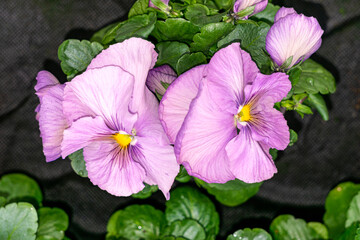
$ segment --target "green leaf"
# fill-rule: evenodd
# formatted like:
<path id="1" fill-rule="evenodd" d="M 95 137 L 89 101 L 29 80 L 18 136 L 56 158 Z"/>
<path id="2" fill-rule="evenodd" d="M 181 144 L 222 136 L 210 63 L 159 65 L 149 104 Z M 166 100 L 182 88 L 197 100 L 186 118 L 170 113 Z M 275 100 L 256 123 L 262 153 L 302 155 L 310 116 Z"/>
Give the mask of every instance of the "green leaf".
<path id="1" fill-rule="evenodd" d="M 259 228 L 249 229 L 251 228 L 244 228 L 246 229 L 236 231 L 236 232 L 231 235 L 230 234 L 227 238 L 227 240 L 272 240 L 272 238 L 270 234 L 264 230 Z"/>
<path id="2" fill-rule="evenodd" d="M 64 237 L 64 233 L 67 229 L 69 224 L 69 220 L 68 216 L 62 209 L 56 208 L 50 208 L 46 207 L 38 209 L 39 225 L 37 232 L 37 236 L 36 240 L 62 240 Z"/>
<path id="3" fill-rule="evenodd" d="M 308 240 L 312 239 L 310 228 L 308 228 L 306 222 L 302 219 L 295 219 L 294 216 L 290 215 L 281 215 L 276 218 L 273 221 L 270 226 L 270 230 L 272 237 L 273 235 L 274 240 L 296 240 L 294 239 Z"/>
<path id="4" fill-rule="evenodd" d="M 0 208 L 0 240 L 35 240 L 36 235 L 36 231 L 38 227 L 37 219 L 38 220 L 37 214 L 35 209 L 32 205 L 28 203 L 21 202 L 19 203 L 13 203 L 9 204 L 4 207 Z"/>
<path id="5" fill-rule="evenodd" d="M 323 98 L 320 94 L 309 94 L 309 95 L 306 101 L 304 102 L 315 108 L 320 114 L 323 119 L 323 120 L 328 121 L 329 119 L 329 115 L 326 103 Z"/>
<path id="6" fill-rule="evenodd" d="M 133 5 L 129 11 L 128 16 L 129 19 L 134 16 L 141 15 L 148 13 L 149 0 L 137 0 Z"/>
<path id="7" fill-rule="evenodd" d="M 81 149 L 73 153 L 68 156 L 71 161 L 71 165 L 76 174 L 77 174 L 82 177 L 88 177 L 88 173 L 86 167 L 83 154 L 83 150 Z"/>
<path id="8" fill-rule="evenodd" d="M 210 11 L 205 5 L 199 4 L 195 4 L 188 6 L 185 13 L 185 18 L 195 25 L 201 27 L 207 24 L 212 23 L 220 22 L 222 19 L 226 14 L 226 12 L 221 13 L 212 15 L 210 15 Z"/>
<path id="9" fill-rule="evenodd" d="M 93 58 L 103 50 L 103 46 L 97 42 L 90 42 L 86 40 L 81 41 L 73 39 L 65 40 L 59 47 L 58 52 L 58 57 L 61 62 L 61 67 L 64 73 L 67 75 L 68 79 L 72 79 L 76 75 L 84 71 L 90 63 Z"/>
<path id="10" fill-rule="evenodd" d="M 11 202 L 18 202 L 22 201 L 25 202 L 29 202 L 37 207 L 42 205 L 43 196 L 40 188 L 36 181 L 29 177 L 23 174 L 8 174 L 3 176 L 0 180 L 0 195 L 4 197 L 8 203 Z"/>
<path id="11" fill-rule="evenodd" d="M 299 68 L 293 68 L 287 73 L 289 76 L 289 80 L 291 81 L 292 85 L 292 86 L 296 85 L 299 80 L 302 73 L 302 70 Z"/>
<path id="12" fill-rule="evenodd" d="M 207 63 L 206 57 L 202 52 L 199 52 L 195 53 L 188 53 L 181 56 L 178 61 L 176 65 L 176 71 L 178 75 L 179 75 L 185 72 L 198 65 L 205 64 Z"/>
<path id="13" fill-rule="evenodd" d="M 347 211 L 346 218 L 345 227 L 349 227 L 351 225 L 355 222 L 360 222 L 360 192 L 357 192 L 359 193 L 355 196 L 353 198 L 350 203 L 349 207 Z"/>
<path id="14" fill-rule="evenodd" d="M 275 161 L 277 158 L 278 154 L 278 150 L 274 148 L 270 148 L 269 150 L 269 154 L 271 155 L 273 160 Z"/>
<path id="15" fill-rule="evenodd" d="M 259 21 L 264 21 L 270 24 L 272 24 L 274 23 L 274 19 L 277 12 L 280 8 L 279 6 L 268 3 L 266 8 L 262 11 L 258 13 L 251 17 L 251 18 L 256 20 Z"/>
<path id="16" fill-rule="evenodd" d="M 217 200 L 221 203 L 227 206 L 231 206 L 231 207 L 239 205 L 245 202 L 252 197 L 258 192 L 260 187 L 262 183 L 247 184 L 237 179 L 229 181 L 223 184 L 211 183 L 207 183 L 199 179 L 195 178 L 196 183 L 205 188 L 208 192 L 210 194 L 214 195 Z"/>
<path id="17" fill-rule="evenodd" d="M 175 42 L 161 42 L 156 45 L 156 49 L 157 49 L 159 53 L 157 63 L 157 65 L 162 65 L 166 64 L 170 65 L 173 69 L 176 69 L 176 66 L 178 61 L 183 54 L 190 52 L 189 47 L 185 43 Z"/>
<path id="18" fill-rule="evenodd" d="M 340 236 L 337 240 L 357 240 L 360 227 L 360 222 L 354 222 L 351 226 L 345 229 L 345 230 Z"/>
<path id="19" fill-rule="evenodd" d="M 6 203 L 7 202 L 5 197 L 1 196 L 0 197 L 0 207 L 3 207 Z"/>
<path id="20" fill-rule="evenodd" d="M 147 239 L 158 239 L 160 236 L 161 230 L 164 226 L 165 222 L 164 214 L 160 211 L 149 205 L 131 205 L 122 210 L 115 212 L 111 217 L 108 223 L 107 228 L 108 234 L 107 232 L 106 238 L 107 240 L 112 239 L 122 238 L 134 240 Z"/>
<path id="21" fill-rule="evenodd" d="M 328 233 L 328 231 L 325 225 L 319 222 L 311 222 L 307 223 L 308 228 L 309 228 L 311 233 L 312 239 L 327 239 L 329 238 Z"/>
<path id="22" fill-rule="evenodd" d="M 183 219 L 185 220 L 180 220 L 172 222 L 170 225 L 165 228 L 163 235 L 167 236 L 182 237 L 185 239 L 189 239 L 190 240 L 194 239 L 199 240 L 205 240 L 206 238 L 206 234 L 204 229 L 197 221 L 190 219 Z"/>
<path id="23" fill-rule="evenodd" d="M 145 186 L 143 190 L 135 194 L 132 194 L 132 197 L 141 199 L 145 199 L 151 196 L 152 194 L 153 193 L 157 191 L 158 190 L 158 186 L 156 185 L 149 185 L 145 183 Z"/>
<path id="24" fill-rule="evenodd" d="M 311 94 L 315 94 L 320 92 L 322 94 L 334 93 L 336 89 L 335 80 L 332 74 L 328 71 L 322 66 L 311 59 L 308 59 L 301 64 L 302 73 L 300 77 L 298 82 L 294 86 L 294 93 L 301 93 L 305 92 Z"/>
<path id="25" fill-rule="evenodd" d="M 196 34 L 193 39 L 193 43 L 191 43 L 191 48 L 192 52 L 202 52 L 209 55 L 209 51 L 212 46 L 216 45 L 216 43 L 233 30 L 234 26 L 229 23 L 221 22 L 219 23 L 211 23 L 206 25 L 201 28 L 201 33 Z"/>
<path id="26" fill-rule="evenodd" d="M 182 18 L 171 18 L 164 21 L 157 21 L 155 27 L 154 31 L 150 34 L 156 38 L 158 42 L 167 41 L 192 42 L 193 37 L 198 31 L 199 33 L 199 27 L 186 20 Z"/>
<path id="27" fill-rule="evenodd" d="M 240 42 L 241 48 L 249 53 L 259 68 L 263 71 L 269 71 L 266 69 L 270 69 L 270 65 L 271 61 L 265 50 L 265 40 L 268 30 L 269 32 L 270 26 L 263 22 L 256 23 L 256 22 L 247 20 L 249 21 L 240 21 L 233 31 L 223 39 L 217 43 L 219 47 L 224 47 L 234 42 Z"/>
<path id="28" fill-rule="evenodd" d="M 170 200 L 166 202 L 165 217 L 169 224 L 173 222 L 178 220 L 191 219 L 196 220 L 205 230 L 207 237 L 206 239 L 214 239 L 217 234 L 219 230 L 219 216 L 217 212 L 213 203 L 204 195 L 198 191 L 193 188 L 189 187 L 181 187 L 172 191 Z"/>
<path id="29" fill-rule="evenodd" d="M 293 146 L 294 144 L 295 143 L 296 143 L 298 139 L 298 135 L 297 134 L 294 130 L 290 129 L 289 132 L 290 130 L 290 139 L 289 146 Z"/>
<path id="30" fill-rule="evenodd" d="M 310 107 L 307 106 L 303 104 L 296 104 L 295 109 L 303 118 L 304 113 L 305 114 L 313 114 L 313 113 Z"/>
<path id="31" fill-rule="evenodd" d="M 233 0 L 214 0 L 215 3 L 219 10 L 220 9 L 229 10 L 233 5 L 235 1 Z"/>
<path id="32" fill-rule="evenodd" d="M 95 42 L 102 43 L 104 37 L 107 33 L 109 31 L 118 25 L 120 23 L 115 23 L 111 24 L 101 29 L 95 33 L 93 35 L 90 40 L 92 42 L 97 41 Z"/>
<path id="33" fill-rule="evenodd" d="M 345 230 L 345 224 L 347 211 L 349 208 L 350 203 L 353 198 L 360 190 L 360 184 L 355 184 L 351 182 L 346 182 L 338 185 L 338 186 L 331 190 L 326 199 L 325 206 L 326 211 L 323 220 L 329 231 L 329 237 L 335 239 Z"/>
<path id="34" fill-rule="evenodd" d="M 183 168 L 185 167 L 181 165 L 180 168 L 180 170 L 178 174 L 175 179 L 180 182 L 185 183 L 191 180 L 191 176 L 189 175 L 188 174 L 185 168 Z"/>

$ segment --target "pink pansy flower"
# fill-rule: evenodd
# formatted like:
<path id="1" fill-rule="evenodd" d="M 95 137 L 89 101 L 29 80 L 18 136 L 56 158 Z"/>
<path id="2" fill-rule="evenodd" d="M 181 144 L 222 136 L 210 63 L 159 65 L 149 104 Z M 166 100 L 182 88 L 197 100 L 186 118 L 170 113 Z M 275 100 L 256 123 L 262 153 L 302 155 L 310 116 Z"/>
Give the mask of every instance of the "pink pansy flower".
<path id="1" fill-rule="evenodd" d="M 177 77 L 177 75 L 173 69 L 169 66 L 168 65 L 164 65 L 150 70 L 147 78 L 146 83 L 147 87 L 153 92 L 158 94 L 162 96 L 164 95 L 166 90 L 164 86 L 164 84 L 170 85 Z"/>
<path id="2" fill-rule="evenodd" d="M 268 3 L 268 0 L 237 0 L 234 5 L 233 9 L 234 13 L 240 13 L 246 10 L 247 9 L 252 10 L 252 11 L 244 16 L 242 16 L 242 18 L 247 19 L 251 16 L 264 10 L 266 7 Z M 253 7 L 253 11 L 252 9 Z"/>
<path id="3" fill-rule="evenodd" d="M 46 71 L 40 71 L 36 77 L 37 81 L 35 88 L 36 94 L 39 98 L 40 102 L 35 111 L 37 112 L 36 118 L 39 122 L 40 130 L 41 135 L 43 144 L 43 151 L 47 162 L 55 160 L 61 156 L 61 143 L 63 139 L 63 133 L 64 129 L 68 127 L 68 123 L 65 118 L 62 111 L 63 91 L 65 86 L 59 83 L 55 76 L 50 73 Z"/>
<path id="4" fill-rule="evenodd" d="M 321 37 L 324 32 L 315 17 L 307 17 L 302 14 L 297 14 L 294 9 L 282 7 L 276 14 L 274 24 L 269 31 L 266 38 L 266 49 L 277 66 L 286 69 L 290 68 L 301 61 L 309 58 L 312 54 L 318 50 L 321 45 L 322 40 Z"/>
<path id="5" fill-rule="evenodd" d="M 67 121 L 71 123 L 69 127 L 64 130 L 61 146 L 61 154 L 63 158 L 79 149 L 83 149 L 84 158 L 89 179 L 96 185 L 114 195 L 119 196 L 127 196 L 140 191 L 144 188 L 144 182 L 151 185 L 158 185 L 160 190 L 164 193 L 165 197 L 169 200 L 169 191 L 179 169 L 173 150 L 158 118 L 158 103 L 156 98 L 145 85 L 146 78 L 150 69 L 154 66 L 158 55 L 154 50 L 154 45 L 147 41 L 136 38 L 131 38 L 121 43 L 115 44 L 102 52 L 93 60 L 86 71 L 65 85 L 63 97 L 63 113 Z"/>
<path id="6" fill-rule="evenodd" d="M 171 140 L 176 136 L 175 145 L 175 152 L 178 162 L 184 165 L 189 174 L 210 183 L 223 183 L 236 178 L 248 183 L 260 182 L 272 177 L 277 171 L 269 152 L 270 147 L 282 150 L 286 148 L 289 142 L 289 130 L 286 121 L 281 113 L 273 108 L 274 103 L 280 101 L 291 90 L 291 84 L 286 73 L 275 73 L 271 75 L 264 75 L 260 73 L 256 65 L 251 59 L 250 55 L 241 49 L 239 43 L 234 43 L 215 54 L 208 65 L 197 67 L 181 75 L 167 90 L 160 105 L 160 118 Z M 184 120 L 179 130 L 179 119 Z M 180 105 L 183 98 L 184 106 Z M 190 88 L 191 94 L 186 93 Z"/>

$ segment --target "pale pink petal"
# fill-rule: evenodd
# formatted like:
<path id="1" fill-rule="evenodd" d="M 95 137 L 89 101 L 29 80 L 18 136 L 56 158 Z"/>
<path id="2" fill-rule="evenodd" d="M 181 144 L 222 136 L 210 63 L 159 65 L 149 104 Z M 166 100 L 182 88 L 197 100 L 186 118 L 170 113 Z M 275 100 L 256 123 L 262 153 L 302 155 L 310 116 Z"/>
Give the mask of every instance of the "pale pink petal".
<path id="1" fill-rule="evenodd" d="M 268 1 L 269 0 L 237 0 L 234 5 L 233 11 L 236 13 L 240 12 L 244 10 L 249 7 L 255 6 L 254 12 L 249 15 L 250 16 L 251 16 L 259 12 L 264 10 L 266 8 Z M 244 17 L 247 19 L 248 16 Z"/>
<path id="2" fill-rule="evenodd" d="M 281 7 L 276 14 L 274 20 L 274 22 L 276 22 L 280 19 L 288 15 L 293 14 L 297 14 L 297 12 L 292 8 Z"/>
<path id="3" fill-rule="evenodd" d="M 145 171 L 143 167 L 132 159 L 131 154 L 131 146 L 126 149 L 121 149 L 117 143 L 113 140 L 109 139 L 104 141 L 97 141 L 93 142 L 84 148 L 84 159 L 86 163 L 86 168 L 88 172 L 88 176 L 93 184 L 115 196 L 129 196 L 142 190 L 145 186 L 143 182 L 145 178 Z"/>
<path id="4" fill-rule="evenodd" d="M 98 141 L 103 140 L 112 139 L 112 135 L 117 132 L 111 129 L 110 129 L 102 118 L 98 116 L 94 118 L 90 117 L 84 117 L 76 121 L 68 128 L 64 132 L 64 138 L 61 146 L 62 154 L 63 159 L 70 154 L 76 151 L 81 149 L 90 144 L 94 141 Z"/>
<path id="5" fill-rule="evenodd" d="M 165 94 L 166 89 L 164 87 L 162 83 L 170 84 L 177 78 L 177 74 L 175 72 L 171 67 L 167 65 L 164 65 L 150 70 L 147 78 L 146 83 L 147 86 L 152 92 L 160 94 L 161 96 Z"/>
<path id="6" fill-rule="evenodd" d="M 251 183 L 260 182 L 268 179 L 272 177 L 277 171 L 276 167 L 269 153 L 269 147 L 252 139 L 251 134 L 249 129 L 245 128 L 240 131 L 239 135 L 234 138 L 227 144 L 226 149 L 227 155 L 229 159 L 230 165 L 231 170 L 235 177 L 247 183 Z"/>
<path id="7" fill-rule="evenodd" d="M 177 175 L 179 171 L 179 165 L 176 160 L 173 147 L 169 145 L 163 146 L 160 145 L 156 142 L 151 139 L 142 137 L 137 137 L 137 144 L 133 147 L 132 154 L 134 161 L 140 163 L 144 168 L 146 172 L 146 178 L 144 182 L 150 185 L 158 185 L 159 189 L 162 191 L 168 201 L 170 196 L 169 192 L 174 180 Z"/>
<path id="8" fill-rule="evenodd" d="M 153 68 L 157 59 L 157 54 L 154 49 L 154 45 L 150 42 L 139 38 L 131 38 L 119 43 L 111 45 L 105 50 L 104 50 L 94 58 L 88 67 L 88 69 L 99 68 L 110 65 L 114 66 L 118 66 L 130 73 L 134 76 L 135 80 L 134 86 L 133 99 L 130 105 L 132 112 L 136 112 L 143 99 L 144 92 L 146 88 L 145 84 L 146 80 L 149 70 Z"/>
<path id="9" fill-rule="evenodd" d="M 38 114 L 40 130 L 43 144 L 43 149 L 46 160 L 48 162 L 55 160 L 60 157 L 61 153 L 61 143 L 63 139 L 63 133 L 64 129 L 68 126 L 67 122 L 63 114 L 62 108 L 63 92 L 64 86 L 59 84 L 48 89 L 47 94 L 42 97 L 41 103 L 41 107 Z"/>
<path id="10" fill-rule="evenodd" d="M 313 54 L 321 46 L 321 37 L 324 31 L 321 28 L 317 20 L 313 17 L 307 17 L 302 14 L 290 14 L 279 19 L 270 29 L 266 38 L 266 48 L 272 59 L 278 66 L 282 66 L 288 58 L 292 57 L 292 60 L 290 64 L 287 68 L 289 68 L 300 61 L 305 60 Z"/>
<path id="11" fill-rule="evenodd" d="M 191 69 L 181 75 L 170 85 L 162 99 L 160 103 L 159 110 L 159 114 L 160 120 L 169 139 L 172 144 L 174 144 L 178 132 L 182 124 L 189 109 L 190 104 L 193 98 L 197 95 L 200 82 L 204 75 L 206 71 L 206 65 L 202 65 Z"/>
<path id="12" fill-rule="evenodd" d="M 222 49 L 213 56 L 208 65 L 207 76 L 209 83 L 209 88 L 211 93 L 216 93 L 212 97 L 217 99 L 213 100 L 218 104 L 220 108 L 235 114 L 237 110 L 237 106 L 244 100 L 243 90 L 245 85 L 252 82 L 255 79 L 256 75 L 259 71 L 255 63 L 251 59 L 250 55 L 241 49 L 239 43 L 234 43 Z"/>
<path id="13" fill-rule="evenodd" d="M 64 99 L 64 114 L 70 119 L 78 119 L 82 112 L 87 116 L 101 116 L 109 127 L 113 130 L 131 132 L 133 125 L 136 120 L 137 116 L 130 113 L 128 107 L 132 99 L 134 80 L 132 75 L 118 67 L 114 66 L 108 66 L 97 69 L 88 69 L 82 74 L 76 77 L 66 85 Z"/>
<path id="14" fill-rule="evenodd" d="M 198 96 L 193 101 L 190 106 L 189 111 L 181 128 L 176 139 L 175 146 L 175 152 L 179 163 L 184 165 L 189 174 L 210 183 L 224 183 L 235 178 L 231 172 L 228 159 L 226 154 L 225 147 L 228 141 L 236 136 L 236 128 L 234 122 L 234 116 L 230 113 L 221 111 L 216 104 L 214 104 L 213 94 L 211 96 L 207 84 L 207 80 L 205 79 L 201 82 Z"/>
<path id="15" fill-rule="evenodd" d="M 35 88 L 35 91 L 39 91 L 41 89 L 45 87 L 51 86 L 59 84 L 59 82 L 55 76 L 54 75 L 47 71 L 43 70 L 38 73 L 36 78 L 37 82 L 37 83 L 34 88 Z"/>

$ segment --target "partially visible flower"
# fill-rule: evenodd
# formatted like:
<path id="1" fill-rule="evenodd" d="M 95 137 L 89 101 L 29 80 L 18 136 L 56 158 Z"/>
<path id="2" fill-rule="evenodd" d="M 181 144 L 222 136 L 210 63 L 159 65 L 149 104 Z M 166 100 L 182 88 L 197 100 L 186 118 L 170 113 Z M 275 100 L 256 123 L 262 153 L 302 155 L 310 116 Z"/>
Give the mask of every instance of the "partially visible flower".
<path id="1" fill-rule="evenodd" d="M 166 90 L 165 86 L 169 86 L 177 77 L 177 75 L 175 72 L 171 67 L 167 65 L 164 65 L 159 67 L 151 69 L 149 72 L 146 82 L 147 87 L 153 92 L 158 94 L 162 96 L 164 95 Z"/>
<path id="2" fill-rule="evenodd" d="M 179 166 L 176 161 L 173 148 L 170 144 L 160 122 L 158 115 L 158 102 L 154 95 L 146 88 L 145 83 L 148 72 L 155 64 L 157 55 L 154 49 L 154 45 L 147 41 L 137 38 L 132 38 L 120 43 L 112 45 L 97 56 L 91 63 L 84 73 L 74 78 L 71 82 L 67 83 L 64 92 L 64 114 L 68 120 L 72 122 L 71 126 L 64 131 L 64 137 L 61 148 L 63 158 L 79 149 L 83 149 L 84 158 L 89 179 L 96 185 L 114 195 L 119 196 L 127 196 L 140 191 L 144 188 L 144 182 L 150 185 L 157 185 L 168 200 L 171 186 L 179 170 Z"/>
<path id="3" fill-rule="evenodd" d="M 246 19 L 251 16 L 264 10 L 266 7 L 268 3 L 268 0 L 236 0 L 235 4 L 234 4 L 233 12 L 239 15 L 237 16 L 243 19 Z"/>
<path id="4" fill-rule="evenodd" d="M 150 7 L 154 8 L 159 9 L 167 13 L 169 13 L 170 9 L 169 5 L 168 7 L 169 0 L 149 0 L 149 7 Z"/>
<path id="5" fill-rule="evenodd" d="M 291 84 L 286 73 L 275 73 L 271 75 L 264 75 L 260 73 L 256 65 L 251 59 L 250 55 L 241 49 L 239 43 L 234 43 L 229 46 L 217 52 L 206 67 L 200 67 L 196 70 L 189 71 L 180 76 L 168 89 L 163 99 L 159 110 L 163 125 L 170 138 L 176 135 L 175 146 L 175 152 L 178 162 L 184 165 L 189 174 L 210 183 L 223 183 L 236 178 L 248 183 L 259 182 L 271 178 L 277 171 L 269 152 L 270 147 L 282 150 L 286 148 L 289 142 L 289 129 L 283 115 L 273 108 L 274 103 L 285 97 L 291 88 Z M 175 121 L 179 112 L 179 119 L 185 119 L 178 132 L 178 125 Z M 198 87 L 198 92 L 194 99 L 193 93 L 187 95 L 186 91 L 196 92 Z M 184 104 L 183 111 L 176 111 L 180 108 L 182 98 Z M 184 84 L 179 79 L 185 79 Z M 176 110 L 171 111 L 175 106 Z"/>
<path id="6" fill-rule="evenodd" d="M 286 69 L 290 68 L 296 64 L 309 58 L 312 54 L 318 50 L 321 45 L 322 40 L 321 37 L 324 32 L 315 17 L 307 17 L 302 14 L 297 14 L 294 9 L 282 7 L 277 13 L 275 17 L 275 22 L 268 32 L 266 39 L 266 49 L 272 59 L 277 67 L 281 67 L 282 69 Z"/>
<path id="7" fill-rule="evenodd" d="M 50 72 L 46 71 L 40 71 L 36 77 L 37 83 L 35 86 L 36 95 L 39 97 L 40 103 L 35 110 L 37 113 L 36 118 L 39 122 L 40 129 L 40 133 L 42 138 L 43 146 L 43 151 L 47 162 L 55 160 L 61 156 L 61 143 L 63 139 L 63 133 L 64 129 L 68 127 L 68 123 L 63 115 L 62 106 L 64 85 L 60 84 L 58 80 Z"/>

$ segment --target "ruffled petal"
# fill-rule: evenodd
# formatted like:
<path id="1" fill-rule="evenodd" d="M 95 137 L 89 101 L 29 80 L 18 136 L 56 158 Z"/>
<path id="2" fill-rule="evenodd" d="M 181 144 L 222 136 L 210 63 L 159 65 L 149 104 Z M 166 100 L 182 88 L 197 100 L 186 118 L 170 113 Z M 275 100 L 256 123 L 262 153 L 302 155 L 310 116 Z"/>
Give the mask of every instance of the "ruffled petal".
<path id="1" fill-rule="evenodd" d="M 245 128 L 240 131 L 239 135 L 234 138 L 227 144 L 226 149 L 227 155 L 229 159 L 230 165 L 231 170 L 235 177 L 247 183 L 251 183 L 260 182 L 271 178 L 277 171 L 276 167 L 269 153 L 269 147 L 264 144 L 258 142 L 254 140 L 251 136 L 250 129 Z"/>
<path id="2" fill-rule="evenodd" d="M 51 86 L 59 84 L 59 82 L 55 76 L 49 72 L 44 70 L 38 73 L 36 78 L 37 82 L 37 83 L 34 88 L 36 92 L 37 91 L 38 91 L 45 87 Z"/>
<path id="3" fill-rule="evenodd" d="M 175 146 L 175 152 L 179 163 L 183 164 L 189 174 L 210 183 L 224 183 L 235 178 L 230 170 L 228 160 L 225 149 L 226 144 L 236 135 L 236 129 L 234 123 L 234 117 L 231 113 L 225 112 L 218 108 L 209 92 L 207 81 L 205 78 L 201 83 L 198 96 L 192 102 L 190 106 L 189 111 L 181 128 L 176 139 Z"/>
<path id="4" fill-rule="evenodd" d="M 48 89 L 46 94 L 42 96 L 41 105 L 39 110 L 38 117 L 40 129 L 43 145 L 43 149 L 46 160 L 48 162 L 55 160 L 60 157 L 61 153 L 61 143 L 63 139 L 63 135 L 64 129 L 68 127 L 68 125 L 63 113 L 62 105 L 64 85 L 56 84 L 58 85 L 53 86 Z"/>
<path id="5" fill-rule="evenodd" d="M 171 67 L 167 65 L 164 65 L 150 70 L 147 78 L 146 83 L 147 86 L 152 92 L 160 94 L 162 96 L 164 95 L 166 90 L 163 85 L 162 83 L 170 84 L 177 78 L 177 74 L 175 72 Z"/>
<path id="6" fill-rule="evenodd" d="M 275 63 L 280 67 L 288 58 L 293 57 L 291 63 L 288 67 L 289 68 L 303 59 L 304 61 L 311 56 L 321 45 L 321 37 L 324 31 L 321 28 L 317 20 L 313 17 L 307 17 L 302 14 L 290 14 L 279 19 L 270 29 L 266 38 L 266 49 Z"/>
<path id="7" fill-rule="evenodd" d="M 137 137 L 137 144 L 133 147 L 132 152 L 133 159 L 144 167 L 146 174 L 145 183 L 152 185 L 158 185 L 159 188 L 163 193 L 167 200 L 170 198 L 169 192 L 174 180 L 177 175 L 179 171 L 179 165 L 176 160 L 173 147 L 169 145 L 162 146 L 155 142 L 151 139 L 143 137 Z"/>
<path id="8" fill-rule="evenodd" d="M 256 75 L 259 71 L 255 63 L 251 59 L 250 55 L 241 49 L 239 43 L 234 43 L 222 49 L 213 56 L 208 65 L 208 73 L 207 78 L 209 82 L 209 88 L 211 93 L 216 93 L 212 98 L 217 98 L 215 101 L 221 109 L 227 110 L 234 114 L 236 113 L 238 104 L 242 102 L 244 97 L 243 90 L 245 85 L 252 82 L 255 79 Z"/>
<path id="9" fill-rule="evenodd" d="M 127 149 L 121 149 L 115 141 L 110 139 L 103 141 L 97 141 L 93 142 L 84 148 L 84 159 L 86 163 L 86 168 L 88 172 L 88 176 L 93 184 L 115 196 L 129 196 L 142 190 L 145 186 L 143 182 L 145 178 L 145 169 L 131 158 L 131 146 Z"/>
<path id="10" fill-rule="evenodd" d="M 80 117 L 90 116 L 101 116 L 109 127 L 113 130 L 118 131 L 122 130 L 130 133 L 137 118 L 136 114 L 130 114 L 128 107 L 132 99 L 134 80 L 132 75 L 118 67 L 110 66 L 98 69 L 90 69 L 75 78 L 66 85 L 64 99 L 64 112 L 68 119 L 76 120 Z"/>
<path id="11" fill-rule="evenodd" d="M 126 40 L 121 43 L 110 45 L 108 49 L 104 50 L 98 55 L 94 58 L 88 67 L 88 69 L 99 68 L 110 65 L 114 66 L 118 66 L 130 73 L 134 76 L 135 81 L 134 86 L 133 99 L 130 106 L 132 112 L 136 112 L 139 106 L 143 100 L 144 91 L 146 88 L 145 84 L 149 70 L 153 68 L 157 59 L 157 54 L 154 49 L 154 45 L 150 42 L 139 38 L 131 38 Z"/>
<path id="12" fill-rule="evenodd" d="M 159 115 L 161 122 L 168 137 L 171 143 L 174 144 L 177 135 L 188 111 L 192 99 L 196 97 L 201 79 L 202 79 L 206 71 L 206 65 L 202 65 L 191 69 L 181 75 L 170 85 L 162 99 L 160 103 L 159 110 Z"/>
<path id="13" fill-rule="evenodd" d="M 62 154 L 63 159 L 70 154 L 76 151 L 81 149 L 95 141 L 103 140 L 112 139 L 112 134 L 115 134 L 117 132 L 110 129 L 102 118 L 98 116 L 94 118 L 90 117 L 85 117 L 78 120 L 74 122 L 69 128 L 64 131 L 64 138 L 61 146 Z"/>
<path id="14" fill-rule="evenodd" d="M 297 14 L 297 12 L 292 8 L 281 7 L 276 14 L 274 20 L 274 22 L 276 22 L 282 18 L 288 15 L 293 14 Z"/>

